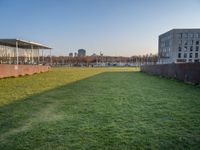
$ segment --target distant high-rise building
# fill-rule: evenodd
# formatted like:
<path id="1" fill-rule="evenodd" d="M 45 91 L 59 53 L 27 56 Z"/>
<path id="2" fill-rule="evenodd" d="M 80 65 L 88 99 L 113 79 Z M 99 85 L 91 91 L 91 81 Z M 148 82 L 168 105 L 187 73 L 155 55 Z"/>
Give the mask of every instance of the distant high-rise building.
<path id="1" fill-rule="evenodd" d="M 86 56 L 86 50 L 84 49 L 79 49 L 78 52 L 78 56 Z"/>
<path id="2" fill-rule="evenodd" d="M 159 36 L 159 50 L 158 55 L 159 59 L 159 63 L 166 63 L 164 64 L 173 63 L 196 62 L 200 62 L 200 29 L 173 29 Z"/>
<path id="3" fill-rule="evenodd" d="M 69 57 L 73 57 L 73 53 L 69 53 Z"/>

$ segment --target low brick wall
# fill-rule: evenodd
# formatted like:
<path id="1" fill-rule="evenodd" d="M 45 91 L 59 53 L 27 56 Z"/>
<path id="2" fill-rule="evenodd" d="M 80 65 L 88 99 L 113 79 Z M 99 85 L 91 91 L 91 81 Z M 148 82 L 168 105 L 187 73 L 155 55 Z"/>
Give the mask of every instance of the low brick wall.
<path id="1" fill-rule="evenodd" d="M 200 64 L 191 64 L 187 63 L 189 64 L 171 64 L 153 65 L 146 65 L 141 67 L 141 71 L 144 72 L 162 76 L 169 77 L 184 81 L 185 82 L 193 83 L 196 84 L 200 84 Z"/>
<path id="2" fill-rule="evenodd" d="M 0 64 L 0 78 L 10 77 L 14 77 L 26 75 L 30 75 L 36 73 L 45 72 L 49 70 L 50 68 L 49 66 L 45 66 L 33 65 L 18 65 L 4 64 Z"/>

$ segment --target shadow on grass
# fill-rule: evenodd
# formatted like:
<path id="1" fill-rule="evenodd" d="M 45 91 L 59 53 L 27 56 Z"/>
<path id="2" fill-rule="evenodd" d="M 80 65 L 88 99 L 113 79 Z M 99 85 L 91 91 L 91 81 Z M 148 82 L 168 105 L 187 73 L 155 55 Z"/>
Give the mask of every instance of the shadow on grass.
<path id="1" fill-rule="evenodd" d="M 200 103 L 199 99 L 200 95 L 200 89 L 190 85 L 179 82 L 147 75 L 137 72 L 105 72 L 79 81 L 58 87 L 54 89 L 37 94 L 31 96 L 17 101 L 11 104 L 0 107 L 0 149 L 32 149 L 37 148 L 46 149 L 55 148 L 66 149 L 96 149 L 100 148 L 117 149 L 148 148 L 196 148 L 200 146 L 199 143 L 200 127 L 198 126 L 200 122 L 200 113 L 199 109 Z"/>
<path id="2" fill-rule="evenodd" d="M 92 94 L 91 91 L 95 89 L 94 85 L 90 86 L 91 85 L 86 83 L 88 82 L 93 83 L 98 82 L 96 83 L 101 82 L 102 78 L 108 74 L 113 74 L 120 73 L 120 74 L 123 72 L 104 72 L 106 73 L 101 73 L 96 75 L 85 78 L 84 79 L 69 83 L 65 85 L 60 86 L 53 89 L 49 90 L 26 97 L 15 101 L 9 104 L 4 105 L 0 107 L 0 133 L 2 134 L 7 131 L 9 136 L 12 132 L 14 133 L 19 131 L 20 132 L 25 130 L 28 129 L 26 123 L 29 124 L 34 122 L 33 120 L 45 121 L 46 120 L 53 120 L 50 118 L 60 118 L 57 116 L 53 115 L 57 113 L 53 110 L 59 111 L 59 106 L 63 104 L 63 102 L 67 101 L 72 105 L 76 105 L 77 102 L 79 102 L 79 99 L 74 100 L 76 101 L 71 101 L 74 97 L 79 98 L 88 95 L 88 96 Z M 103 94 L 103 89 L 99 88 L 95 90 L 97 96 Z M 110 77 L 109 79 L 105 79 L 104 82 L 109 82 Z M 104 87 L 104 89 L 106 88 L 107 89 L 109 87 Z M 132 74 L 134 72 L 128 72 Z M 11 132 L 8 132 L 10 129 L 11 129 Z M 84 86 L 81 85 L 84 84 Z M 20 127 L 19 129 L 17 128 Z"/>

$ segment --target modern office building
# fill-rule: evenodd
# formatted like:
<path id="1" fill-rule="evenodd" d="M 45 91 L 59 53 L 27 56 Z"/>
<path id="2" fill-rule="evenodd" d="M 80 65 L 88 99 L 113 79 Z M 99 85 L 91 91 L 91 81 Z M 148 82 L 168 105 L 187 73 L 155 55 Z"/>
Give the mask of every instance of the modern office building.
<path id="1" fill-rule="evenodd" d="M 79 49 L 78 52 L 78 56 L 86 56 L 86 50 L 84 49 Z"/>
<path id="2" fill-rule="evenodd" d="M 162 64 L 177 63 L 196 63 L 200 62 L 200 29 L 173 29 L 159 36 L 159 43 L 158 50 L 159 48 L 158 57 L 158 63 Z"/>
<path id="3" fill-rule="evenodd" d="M 70 52 L 69 55 L 69 57 L 73 57 L 73 53 Z"/>

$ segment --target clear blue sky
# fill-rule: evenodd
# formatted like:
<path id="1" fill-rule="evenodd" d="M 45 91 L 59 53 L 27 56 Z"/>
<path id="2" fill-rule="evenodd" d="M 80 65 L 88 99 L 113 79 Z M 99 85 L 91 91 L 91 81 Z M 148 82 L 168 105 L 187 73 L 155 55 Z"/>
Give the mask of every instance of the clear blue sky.
<path id="1" fill-rule="evenodd" d="M 173 28 L 200 28 L 200 0 L 0 0 L 0 38 L 20 38 L 34 41 L 46 44 L 54 48 L 53 54 L 58 55 L 68 55 L 69 52 L 75 52 L 77 49 L 82 48 L 86 49 L 88 54 L 97 53 L 101 51 L 106 55 L 113 55 L 130 56 L 140 54 L 157 53 L 157 47 L 158 35 Z"/>

